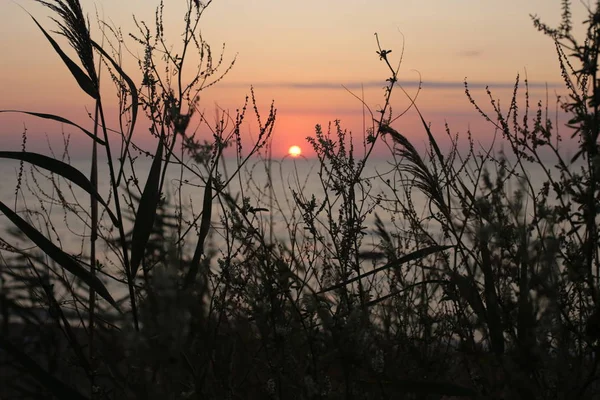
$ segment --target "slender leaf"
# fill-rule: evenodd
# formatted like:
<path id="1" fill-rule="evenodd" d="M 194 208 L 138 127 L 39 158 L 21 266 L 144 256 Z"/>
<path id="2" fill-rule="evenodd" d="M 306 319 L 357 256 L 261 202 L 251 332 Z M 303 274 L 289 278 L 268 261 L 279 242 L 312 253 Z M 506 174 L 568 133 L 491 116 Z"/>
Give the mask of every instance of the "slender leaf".
<path id="1" fill-rule="evenodd" d="M 36 153 L 30 152 L 26 152 L 0 151 L 0 158 L 4 158 L 20 160 L 30 163 L 54 173 L 55 173 L 72 182 L 96 198 L 106 209 L 112 221 L 116 226 L 120 225 L 119 221 L 109 208 L 108 205 L 97 192 L 89 180 L 78 170 L 70 165 L 56 159 Z"/>
<path id="2" fill-rule="evenodd" d="M 210 176 L 206 184 L 204 195 L 202 216 L 199 234 L 198 241 L 189 271 L 185 279 L 184 286 L 187 287 L 192 284 L 197 274 L 201 257 L 204 252 L 204 243 L 209 231 L 212 211 L 212 176 Z"/>
<path id="3" fill-rule="evenodd" d="M 46 254 L 65 269 L 80 279 L 105 299 L 118 310 L 120 311 L 117 304 L 101 281 L 78 263 L 76 260 L 56 246 L 36 229 L 24 220 L 3 203 L 0 200 L 0 211 L 3 213 L 33 242 Z"/>
<path id="4" fill-rule="evenodd" d="M 34 116 L 45 119 L 53 120 L 59 122 L 73 126 L 78 128 L 95 141 L 104 146 L 106 142 L 93 134 L 93 133 L 89 131 L 77 124 L 65 118 L 56 115 L 43 113 L 33 112 L 21 110 L 0 110 L 0 113 L 6 112 L 10 112 L 26 114 Z"/>
<path id="5" fill-rule="evenodd" d="M 366 277 L 387 269 L 399 267 L 401 264 L 422 258 L 434 253 L 446 250 L 455 246 L 451 245 L 440 246 L 436 245 L 422 249 L 421 249 L 405 255 L 393 261 L 388 263 L 381 267 L 377 268 L 345 281 L 322 290 L 317 293 L 323 293 L 340 288 L 353 282 L 357 281 Z"/>
<path id="6" fill-rule="evenodd" d="M 136 215 L 132 236 L 131 263 L 131 274 L 130 278 L 134 279 L 145 252 L 146 246 L 152 230 L 160 197 L 160 176 L 162 159 L 163 147 L 162 139 L 159 139 L 158 147 L 141 197 Z"/>
<path id="7" fill-rule="evenodd" d="M 73 76 L 76 80 L 83 91 L 85 91 L 88 95 L 94 99 L 98 99 L 99 96 L 98 89 L 90 77 L 73 61 L 67 56 L 57 43 L 46 31 L 31 14 L 29 14 L 34 21 L 49 41 L 56 52 L 61 58 L 70 71 Z"/>
<path id="8" fill-rule="evenodd" d="M 455 272 L 451 277 L 451 279 L 457 287 L 461 296 L 465 299 L 477 315 L 483 322 L 487 320 L 486 310 L 481 298 L 473 282 L 467 278 Z"/>
<path id="9" fill-rule="evenodd" d="M 34 360 L 15 346 L 1 335 L 0 336 L 0 346 L 27 370 L 31 375 L 35 379 L 50 390 L 56 398 L 61 399 L 86 400 L 87 398 L 52 375 L 42 367 Z"/>
<path id="10" fill-rule="evenodd" d="M 494 285 L 495 281 L 492 269 L 492 264 L 490 251 L 486 242 L 481 241 L 480 245 L 480 249 L 482 257 L 482 263 L 481 265 L 484 276 L 484 292 L 487 308 L 487 317 L 490 336 L 493 351 L 498 354 L 504 353 L 504 340 L 501 317 L 500 311 L 498 305 L 497 293 Z"/>
<path id="11" fill-rule="evenodd" d="M 93 41 L 92 44 L 103 56 L 109 60 L 115 69 L 125 81 L 128 85 L 131 97 L 131 122 L 129 132 L 123 152 L 122 157 L 127 155 L 129 147 L 135 127 L 139 105 L 139 100 L 136 86 L 132 79 L 127 75 L 119 65 L 100 45 Z M 121 166 L 118 176 L 117 182 L 119 181 L 123 171 L 124 163 Z"/>

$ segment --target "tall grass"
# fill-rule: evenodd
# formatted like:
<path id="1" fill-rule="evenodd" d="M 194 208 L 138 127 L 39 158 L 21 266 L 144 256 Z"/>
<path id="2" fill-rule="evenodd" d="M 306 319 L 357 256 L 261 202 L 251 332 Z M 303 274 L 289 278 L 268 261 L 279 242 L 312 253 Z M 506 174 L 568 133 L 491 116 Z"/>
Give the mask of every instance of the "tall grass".
<path id="1" fill-rule="evenodd" d="M 273 186 L 277 163 L 269 152 L 276 113 L 272 104 L 264 118 L 253 90 L 234 116 L 221 110 L 213 123 L 199 108 L 199 93 L 221 80 L 233 65 L 203 41 L 198 29 L 208 2 L 187 1 L 181 47 L 174 51 L 163 34 L 163 3 L 157 8 L 154 27 L 136 20 L 138 32 L 129 36 L 143 50 L 139 78 L 125 72 L 122 59 L 127 44 L 119 29 L 99 21 L 101 40 L 93 41 L 85 14 L 77 0 L 41 2 L 53 12 L 59 30 L 80 60 L 74 62 L 37 20 L 33 20 L 95 106 L 90 128 L 34 109 L 19 111 L 78 129 L 90 138 L 91 156 L 88 176 L 70 166 L 68 148 L 54 158 L 27 151 L 25 134 L 22 152 L 0 151 L 0 157 L 20 161 L 14 206 L 0 203 L 0 209 L 13 228 L 1 242 L 1 397 L 13 398 L 177 399 L 196 398 L 362 399 L 367 398 L 445 399 L 452 398 L 594 399 L 599 395 L 597 350 L 600 337 L 600 313 L 598 306 L 598 105 L 596 99 L 599 8 L 590 9 L 583 43 L 572 36 L 571 3 L 565 0 L 561 25 L 554 30 L 533 16 L 534 26 L 555 41 L 568 98 L 558 100 L 558 107 L 571 115 L 569 133 L 581 139 L 578 153 L 570 160 L 563 155 L 558 124 L 546 103 L 531 107 L 527 82 L 517 78 L 509 108 L 502 110 L 490 91 L 491 115 L 475 102 L 465 82 L 466 96 L 508 146 L 508 152 L 478 151 L 468 133 L 469 151 L 459 152 L 458 139 L 445 130 L 452 147 L 444 152 L 413 98 L 398 83 L 399 66 L 377 38 L 377 55 L 389 70 L 382 108 L 373 111 L 363 102 L 370 125 L 359 141 L 336 120 L 327 127 L 317 126 L 309 142 L 318 158 L 315 171 L 322 193 L 308 193 L 298 168 L 282 196 Z M 402 121 L 389 105 L 397 90 L 410 99 L 410 108 L 420 116 L 429 151 L 420 152 L 396 126 Z M 382 142 L 390 149 L 389 168 L 375 176 L 365 176 L 375 146 Z M 115 122 L 106 118 L 106 83 L 115 85 L 120 113 Z M 154 141 L 152 152 L 140 147 L 138 119 L 147 118 Z M 241 136 L 250 113 L 259 133 L 248 149 Z M 535 183 L 528 173 L 532 166 L 542 170 L 547 180 Z M 57 212 L 74 237 L 68 239 L 55 223 Z M 200 205 L 186 199 L 191 189 L 203 196 Z M 236 168 L 227 170 L 226 152 L 235 154 Z M 556 164 L 550 167 L 541 154 L 553 154 Z M 150 159 L 148 170 L 140 167 L 142 157 Z M 186 81 L 188 68 L 197 73 Z M 265 175 L 252 172 L 265 167 Z"/>

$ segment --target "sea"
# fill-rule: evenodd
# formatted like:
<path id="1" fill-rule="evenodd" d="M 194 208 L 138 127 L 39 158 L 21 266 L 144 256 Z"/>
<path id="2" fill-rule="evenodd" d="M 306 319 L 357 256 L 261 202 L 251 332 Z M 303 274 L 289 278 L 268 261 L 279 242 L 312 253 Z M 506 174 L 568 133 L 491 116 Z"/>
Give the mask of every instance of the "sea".
<path id="1" fill-rule="evenodd" d="M 357 164 L 341 164 L 321 163 L 317 158 L 295 157 L 288 156 L 280 159 L 249 158 L 243 165 L 235 158 L 224 159 L 217 167 L 219 179 L 225 186 L 225 190 L 241 205 L 246 198 L 247 205 L 253 212 L 249 214 L 252 224 L 265 230 L 267 241 L 278 240 L 289 246 L 292 232 L 306 231 L 305 210 L 300 205 L 298 200 L 307 203 L 313 200 L 317 208 L 323 205 L 330 210 L 334 222 L 338 217 L 340 208 L 349 200 L 337 190 L 337 184 L 355 175 Z M 89 195 L 78 187 L 52 173 L 19 161 L 2 159 L 0 163 L 0 201 L 15 211 L 63 250 L 78 255 L 89 255 Z M 404 223 L 402 209 L 409 199 L 414 206 L 414 212 L 433 235 L 442 235 L 440 228 L 429 216 L 431 211 L 436 211 L 429 198 L 414 187 L 414 175 L 400 172 L 398 165 L 403 160 L 390 158 L 372 158 L 367 160 L 355 186 L 354 197 L 357 212 L 366 216 L 362 223 L 364 252 L 376 250 L 379 240 L 376 234 L 376 217 L 391 231 Z M 203 204 L 207 170 L 190 160 L 185 160 L 185 168 L 177 163 L 170 163 L 164 176 L 163 197 L 170 205 L 180 204 L 183 218 L 192 231 L 188 243 L 192 252 Z M 507 179 L 506 192 L 513 199 L 521 189 L 537 192 L 547 180 L 548 170 L 555 180 L 558 173 L 553 162 L 526 163 Z M 142 192 L 151 164 L 151 159 L 138 158 L 133 165 L 126 164 L 119 193 L 123 211 L 127 209 L 125 199 L 131 199 L 124 189 L 124 181 L 128 181 L 138 198 Z M 212 226 L 209 239 L 216 249 L 224 245 L 223 222 L 224 196 L 214 196 L 212 203 Z M 23 249 L 32 249 L 32 243 L 15 235 L 15 226 L 5 217 L 0 215 L 0 234 L 3 240 Z M 477 175 L 479 160 L 463 164 L 455 160 L 454 167 L 462 171 L 461 176 L 478 176 L 479 181 L 465 179 L 466 187 L 478 187 L 480 195 L 484 184 L 483 174 Z M 107 160 L 99 160 L 99 194 L 114 208 Z M 89 159 L 74 159 L 67 162 L 88 177 L 91 166 Z M 99 250 L 108 268 L 119 264 L 105 245 Z M 487 161 L 484 165 L 492 183 L 498 175 L 497 163 Z M 109 291 L 126 294 L 125 286 L 115 281 L 108 281 Z M 116 231 L 104 213 L 104 233 L 116 237 Z M 524 214 L 528 219 L 533 215 L 532 204 L 525 195 Z M 7 268 L 8 251 L 0 248 L 0 268 Z M 324 228 L 330 223 L 322 211 L 317 225 Z M 129 219 L 125 225 L 126 232 L 132 229 L 132 223 Z M 458 207 L 456 199 L 450 196 L 453 207 Z M 574 164 L 571 171 L 576 172 L 580 167 Z M 130 210 L 123 215 L 133 215 L 134 210 Z M 433 165 L 425 163 L 432 171 Z"/>

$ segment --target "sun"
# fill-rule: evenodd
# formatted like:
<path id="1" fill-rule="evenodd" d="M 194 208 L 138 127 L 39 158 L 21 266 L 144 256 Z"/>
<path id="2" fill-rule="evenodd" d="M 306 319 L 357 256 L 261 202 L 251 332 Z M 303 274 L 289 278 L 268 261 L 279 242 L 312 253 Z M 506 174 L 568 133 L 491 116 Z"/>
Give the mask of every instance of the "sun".
<path id="1" fill-rule="evenodd" d="M 296 145 L 289 147 L 288 154 L 292 157 L 297 157 L 301 155 L 302 153 L 302 151 L 300 147 Z"/>

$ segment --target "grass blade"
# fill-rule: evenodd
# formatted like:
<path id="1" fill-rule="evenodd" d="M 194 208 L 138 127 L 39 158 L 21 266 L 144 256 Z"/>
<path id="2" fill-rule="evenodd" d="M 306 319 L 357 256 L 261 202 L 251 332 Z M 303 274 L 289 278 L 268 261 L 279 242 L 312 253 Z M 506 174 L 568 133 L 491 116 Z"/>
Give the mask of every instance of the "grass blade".
<path id="1" fill-rule="evenodd" d="M 126 157 L 135 127 L 139 105 L 138 95 L 136 86 L 132 79 L 126 74 L 116 61 L 99 45 L 96 42 L 92 41 L 93 47 L 102 54 L 102 56 L 109 60 L 115 69 L 125 81 L 128 85 L 131 97 L 131 122 L 128 136 L 126 140 L 125 147 L 123 151 L 122 157 Z M 123 171 L 124 163 L 123 162 L 118 175 L 117 186 Z"/>
<path id="2" fill-rule="evenodd" d="M 490 251 L 486 242 L 482 241 L 480 244 L 480 248 L 482 257 L 482 263 L 481 265 L 484 276 L 484 292 L 487 308 L 488 325 L 490 333 L 490 337 L 493 351 L 498 354 L 504 353 L 504 342 L 501 315 L 498 305 L 498 300 L 496 290 L 494 284 L 494 274 L 492 270 L 492 264 Z"/>
<path id="3" fill-rule="evenodd" d="M 206 184 L 203 202 L 203 207 L 202 216 L 198 241 L 190 268 L 184 282 L 184 287 L 187 287 L 192 284 L 197 274 L 199 267 L 200 258 L 204 252 L 204 243 L 209 231 L 212 211 L 212 176 L 210 176 Z"/>
<path id="4" fill-rule="evenodd" d="M 71 73 L 78 83 L 82 90 L 94 99 L 98 99 L 99 95 L 98 89 L 90 77 L 73 61 L 67 56 L 57 43 L 46 31 L 31 14 L 29 14 L 36 24 L 46 37 L 56 52 L 61 58 L 70 71 Z"/>
<path id="5" fill-rule="evenodd" d="M 449 245 L 441 246 L 435 245 L 423 249 L 417 250 L 401 257 L 391 262 L 360 275 L 335 285 L 329 287 L 318 292 L 319 294 L 331 291 L 337 289 L 366 277 L 387 269 L 399 267 L 401 264 L 422 258 L 434 253 L 446 250 L 455 246 Z"/>
<path id="6" fill-rule="evenodd" d="M 130 267 L 131 269 L 131 279 L 135 279 L 136 274 L 145 252 L 146 246 L 152 230 L 160 197 L 160 176 L 162 160 L 163 146 L 162 139 L 159 139 L 158 147 L 141 197 L 136 215 L 132 236 L 131 261 Z"/>
<path id="7" fill-rule="evenodd" d="M 485 307 L 477 289 L 472 281 L 468 279 L 468 278 L 457 273 L 454 273 L 451 277 L 451 279 L 457 287 L 461 296 L 465 299 L 474 311 L 481 321 L 487 321 L 487 315 Z"/>
<path id="8" fill-rule="evenodd" d="M 3 213 L 33 242 L 47 255 L 69 272 L 79 278 L 118 310 L 118 306 L 102 282 L 83 267 L 74 259 L 55 245 L 36 229 L 24 220 L 3 203 L 0 200 L 0 211 Z"/>
<path id="9" fill-rule="evenodd" d="M 78 128 L 95 141 L 101 145 L 105 145 L 105 141 L 94 135 L 89 131 L 77 124 L 63 117 L 51 114 L 33 112 L 21 110 L 0 110 L 0 113 L 9 112 L 19 113 L 26 114 L 34 116 L 45 119 L 53 120 L 62 123 L 70 125 Z"/>
<path id="10" fill-rule="evenodd" d="M 87 398 L 52 375 L 26 354 L 19 349 L 1 335 L 0 336 L 0 346 L 27 370 L 31 375 L 35 379 L 50 390 L 57 399 L 87 400 Z"/>
<path id="11" fill-rule="evenodd" d="M 55 173 L 72 182 L 88 193 L 93 196 L 104 206 L 112 221 L 117 226 L 119 226 L 119 222 L 108 206 L 108 205 L 97 192 L 91 183 L 80 171 L 68 164 L 50 157 L 36 153 L 30 152 L 26 152 L 0 151 L 0 158 L 14 159 L 24 161 L 30 163 L 54 173 Z"/>

